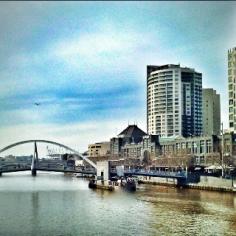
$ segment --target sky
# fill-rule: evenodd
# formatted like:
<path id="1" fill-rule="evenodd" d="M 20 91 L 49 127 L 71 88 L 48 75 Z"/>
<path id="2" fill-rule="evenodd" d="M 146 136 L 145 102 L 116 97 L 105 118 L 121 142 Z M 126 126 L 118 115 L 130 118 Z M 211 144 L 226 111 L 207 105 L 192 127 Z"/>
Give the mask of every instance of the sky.
<path id="1" fill-rule="evenodd" d="M 146 132 L 146 65 L 178 64 L 192 68 L 203 74 L 203 88 L 215 88 L 221 96 L 221 112 L 224 128 L 228 128 L 227 57 L 228 48 L 236 47 L 236 2 L 144 2 L 0 2 L 0 120 L 0 148 L 15 142 L 28 139 L 45 139 L 59 142 L 81 151 L 85 151 L 88 144 L 101 141 L 107 141 L 125 129 L 127 125 L 135 123 Z M 41 103 L 36 107 L 35 102 Z"/>

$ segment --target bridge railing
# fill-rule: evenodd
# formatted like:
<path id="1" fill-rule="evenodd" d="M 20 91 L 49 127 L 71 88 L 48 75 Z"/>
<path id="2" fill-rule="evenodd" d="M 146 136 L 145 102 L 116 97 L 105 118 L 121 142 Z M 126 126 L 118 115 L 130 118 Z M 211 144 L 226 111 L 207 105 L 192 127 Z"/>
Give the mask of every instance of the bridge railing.
<path id="1" fill-rule="evenodd" d="M 14 164 L 10 165 L 0 165 L 0 168 L 2 172 L 8 171 L 12 171 L 16 170 L 14 171 L 21 170 L 30 169 L 30 165 L 25 165 Z"/>
<path id="2" fill-rule="evenodd" d="M 96 174 L 96 170 L 93 168 L 75 168 L 64 166 L 66 167 L 56 166 L 40 165 L 36 165 L 36 170 L 45 171 L 49 171 L 64 172 L 79 173 Z M 31 165 L 20 165 L 22 166 L 14 165 L 11 165 L 7 166 L 0 166 L 0 171 L 1 173 L 8 172 L 15 172 L 20 171 L 31 170 Z"/>
<path id="3" fill-rule="evenodd" d="M 187 177 L 187 175 L 185 171 L 173 172 L 175 171 L 164 171 L 154 170 L 136 169 L 125 169 L 124 172 L 124 174 L 137 175 L 157 176 L 166 177 Z M 116 169 L 113 168 L 109 170 L 112 173 L 116 173 Z"/>

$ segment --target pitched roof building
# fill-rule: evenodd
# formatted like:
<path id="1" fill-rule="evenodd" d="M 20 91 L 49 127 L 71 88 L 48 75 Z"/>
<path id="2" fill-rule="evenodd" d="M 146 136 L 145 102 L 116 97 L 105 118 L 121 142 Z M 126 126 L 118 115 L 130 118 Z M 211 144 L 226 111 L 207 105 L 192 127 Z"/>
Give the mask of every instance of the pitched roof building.
<path id="1" fill-rule="evenodd" d="M 139 126 L 136 125 L 128 125 L 128 127 L 121 132 L 118 136 L 118 138 L 123 138 L 124 140 L 124 142 L 135 143 L 137 143 L 141 141 L 143 136 L 147 135 L 144 131 L 137 127 Z"/>
<path id="2" fill-rule="evenodd" d="M 136 125 L 128 125 L 128 127 L 123 130 L 117 137 L 112 138 L 110 142 L 111 146 L 111 154 L 114 156 L 118 155 L 124 158 L 141 158 L 143 155 L 145 151 L 147 151 L 152 154 L 154 154 L 156 150 L 159 145 L 159 139 L 157 135 L 149 135 L 142 130 Z"/>

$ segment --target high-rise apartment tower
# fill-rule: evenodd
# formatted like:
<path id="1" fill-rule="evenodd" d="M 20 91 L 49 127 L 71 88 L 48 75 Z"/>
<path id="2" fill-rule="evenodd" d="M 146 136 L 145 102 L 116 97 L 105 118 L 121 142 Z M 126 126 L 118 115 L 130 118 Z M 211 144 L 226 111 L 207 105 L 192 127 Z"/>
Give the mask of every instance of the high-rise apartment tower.
<path id="1" fill-rule="evenodd" d="M 236 47 L 233 48 L 229 50 L 228 51 L 228 87 L 229 105 L 229 129 L 232 131 L 236 131 Z"/>
<path id="2" fill-rule="evenodd" d="M 207 89 L 203 89 L 203 134 L 206 135 L 220 135 L 221 122 L 220 101 L 220 95 L 216 93 L 216 91 L 214 89 L 210 88 L 205 88 Z"/>
<path id="3" fill-rule="evenodd" d="M 180 65 L 175 65 L 171 64 L 169 65 L 155 66 L 147 65 L 147 130 L 149 134 L 160 135 L 163 137 L 174 136 L 197 136 L 202 134 L 202 74 L 197 72 L 193 69 L 180 67 Z"/>

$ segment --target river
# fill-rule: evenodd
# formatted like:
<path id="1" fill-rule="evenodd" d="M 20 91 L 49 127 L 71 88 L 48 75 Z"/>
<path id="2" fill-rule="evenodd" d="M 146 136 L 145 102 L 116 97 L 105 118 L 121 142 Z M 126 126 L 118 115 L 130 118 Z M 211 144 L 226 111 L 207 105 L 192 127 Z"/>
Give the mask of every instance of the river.
<path id="1" fill-rule="evenodd" d="M 39 172 L 37 177 L 31 177 L 30 172 L 22 172 L 18 173 L 4 174 L 0 179 L 0 235 L 6 236 L 17 235 L 38 235 L 42 236 L 59 235 L 63 236 L 86 235 L 142 235 L 146 236 L 151 235 L 210 235 L 214 236 L 219 235 L 236 235 L 236 194 L 222 193 L 186 189 L 186 190 L 167 187 L 146 185 L 140 185 L 135 193 L 124 192 L 123 190 L 119 190 L 112 192 L 88 189 L 88 181 L 74 177 L 64 176 L 64 174 Z"/>

